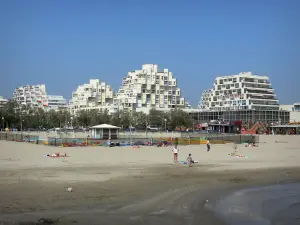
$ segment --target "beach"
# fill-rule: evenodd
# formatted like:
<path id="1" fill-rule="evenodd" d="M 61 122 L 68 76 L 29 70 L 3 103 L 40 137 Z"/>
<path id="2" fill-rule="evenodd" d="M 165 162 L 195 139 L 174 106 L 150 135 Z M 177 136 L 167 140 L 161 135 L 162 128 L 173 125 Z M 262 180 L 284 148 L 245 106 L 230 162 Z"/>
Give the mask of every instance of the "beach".
<path id="1" fill-rule="evenodd" d="M 0 141 L 0 224 L 20 224 L 24 225 L 43 224 L 201 224 L 226 224 L 226 220 L 219 215 L 218 210 L 224 206 L 223 198 L 244 189 L 291 184 L 299 181 L 300 143 L 299 136 L 271 136 L 262 138 L 258 147 L 247 147 L 243 144 L 238 145 L 238 152 L 242 157 L 237 157 L 229 155 L 233 150 L 233 144 L 211 145 L 211 152 L 206 152 L 206 145 L 184 146 L 179 146 L 179 160 L 185 160 L 190 152 L 194 160 L 200 161 L 190 168 L 186 165 L 173 162 L 172 146 L 166 147 L 143 146 L 139 148 L 127 147 L 82 147 L 64 148 L 6 141 Z M 66 153 L 68 157 L 52 158 L 44 156 L 55 152 Z M 67 191 L 68 187 L 72 187 L 72 192 Z"/>

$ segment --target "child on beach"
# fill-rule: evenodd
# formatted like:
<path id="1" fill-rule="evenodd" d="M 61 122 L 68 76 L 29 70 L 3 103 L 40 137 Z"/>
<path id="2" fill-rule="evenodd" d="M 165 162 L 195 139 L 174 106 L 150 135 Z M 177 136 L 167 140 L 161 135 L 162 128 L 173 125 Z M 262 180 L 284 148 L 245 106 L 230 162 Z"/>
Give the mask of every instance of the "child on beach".
<path id="1" fill-rule="evenodd" d="M 190 153 L 189 156 L 187 158 L 187 162 L 189 167 L 191 167 L 191 164 L 194 163 L 194 162 Z"/>
<path id="2" fill-rule="evenodd" d="M 236 153 L 237 150 L 237 145 L 238 144 L 234 143 L 233 148 Z"/>
<path id="3" fill-rule="evenodd" d="M 230 154 L 228 155 L 235 156 L 236 156 L 237 152 L 237 145 L 235 142 L 233 145 L 233 152 Z"/>
<path id="4" fill-rule="evenodd" d="M 177 145 L 176 144 L 173 150 L 172 149 L 174 156 L 174 162 L 177 163 L 178 159 L 178 154 L 179 150 Z"/>

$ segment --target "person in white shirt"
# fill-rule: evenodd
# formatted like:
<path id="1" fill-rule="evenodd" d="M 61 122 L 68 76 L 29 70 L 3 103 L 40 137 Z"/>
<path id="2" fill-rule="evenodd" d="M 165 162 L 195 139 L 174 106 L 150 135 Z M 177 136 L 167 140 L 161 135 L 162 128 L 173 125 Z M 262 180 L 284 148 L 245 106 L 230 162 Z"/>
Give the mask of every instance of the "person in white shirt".
<path id="1" fill-rule="evenodd" d="M 179 150 L 177 145 L 176 144 L 173 150 L 174 158 L 174 162 L 177 163 L 178 159 L 178 154 Z"/>

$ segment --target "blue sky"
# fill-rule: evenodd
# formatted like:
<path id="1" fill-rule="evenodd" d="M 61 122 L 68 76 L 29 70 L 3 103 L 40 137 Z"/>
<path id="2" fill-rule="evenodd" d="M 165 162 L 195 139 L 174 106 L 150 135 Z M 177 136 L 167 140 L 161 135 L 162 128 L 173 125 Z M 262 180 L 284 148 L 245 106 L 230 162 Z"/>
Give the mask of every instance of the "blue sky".
<path id="1" fill-rule="evenodd" d="M 128 71 L 140 68 L 143 63 L 158 63 L 160 68 L 167 68 L 174 73 L 184 96 L 194 105 L 198 102 L 203 89 L 212 88 L 215 76 L 236 74 L 242 71 L 251 71 L 257 74 L 268 75 L 276 91 L 281 103 L 291 103 L 300 101 L 300 95 L 298 89 L 300 82 L 300 1 L 294 0 L 209 0 L 205 1 L 179 0 L 118 0 L 78 1 L 74 0 L 28 1 L 1 0 L 0 5 L 0 94 L 10 98 L 15 87 L 22 85 L 45 83 L 49 94 L 59 94 L 69 98 L 78 85 L 87 82 L 89 78 L 98 78 L 112 85 L 116 91 L 120 87 L 122 78 L 126 76 Z"/>

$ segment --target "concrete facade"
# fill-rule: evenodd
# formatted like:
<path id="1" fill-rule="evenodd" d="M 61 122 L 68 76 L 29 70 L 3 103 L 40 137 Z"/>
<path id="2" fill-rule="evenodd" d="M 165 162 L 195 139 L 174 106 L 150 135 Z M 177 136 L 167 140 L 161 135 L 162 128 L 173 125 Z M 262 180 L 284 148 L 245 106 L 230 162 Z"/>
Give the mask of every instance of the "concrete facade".
<path id="1" fill-rule="evenodd" d="M 225 76 L 218 77 L 215 79 L 214 86 L 212 89 L 205 90 L 202 94 L 199 104 L 199 108 L 205 110 L 246 110 L 250 109 L 259 110 L 279 110 L 279 102 L 277 98 L 274 90 L 267 76 L 261 76 L 255 75 L 250 72 L 242 72 L 237 75 Z"/>
<path id="2" fill-rule="evenodd" d="M 48 105 L 47 110 L 68 110 L 68 105 L 66 100 L 63 96 L 55 95 L 48 95 L 47 97 Z"/>
<path id="3" fill-rule="evenodd" d="M 0 96 L 0 108 L 4 107 L 5 103 L 6 105 L 8 101 L 8 99 L 3 98 L 5 97 Z"/>
<path id="4" fill-rule="evenodd" d="M 84 84 L 77 87 L 77 90 L 72 93 L 72 99 L 70 102 L 70 111 L 73 115 L 74 114 L 79 110 L 83 109 L 87 110 L 92 109 L 108 109 L 112 106 L 114 93 L 113 90 L 110 85 L 109 85 L 104 82 L 102 82 L 98 79 L 91 79 L 88 84 Z"/>
<path id="5" fill-rule="evenodd" d="M 23 105 L 35 107 L 46 108 L 48 107 L 47 93 L 45 84 L 41 84 L 39 85 L 27 85 L 16 88 L 13 94 L 13 100 L 15 100 L 18 104 Z"/>
<path id="6" fill-rule="evenodd" d="M 290 123 L 300 123 L 300 103 L 293 103 L 295 104 L 287 105 L 280 105 L 280 110 L 285 110 L 290 112 Z"/>
<path id="7" fill-rule="evenodd" d="M 122 85 L 117 93 L 114 99 L 114 110 L 120 110 L 131 111 L 140 108 L 166 108 L 166 109 L 179 107 L 184 108 L 185 106 L 185 101 L 183 97 L 181 97 L 181 91 L 178 87 L 177 79 L 172 75 L 174 74 L 167 69 L 159 70 L 158 65 L 154 64 L 144 64 L 141 70 L 136 70 L 129 72 L 127 76 L 123 78 Z"/>

